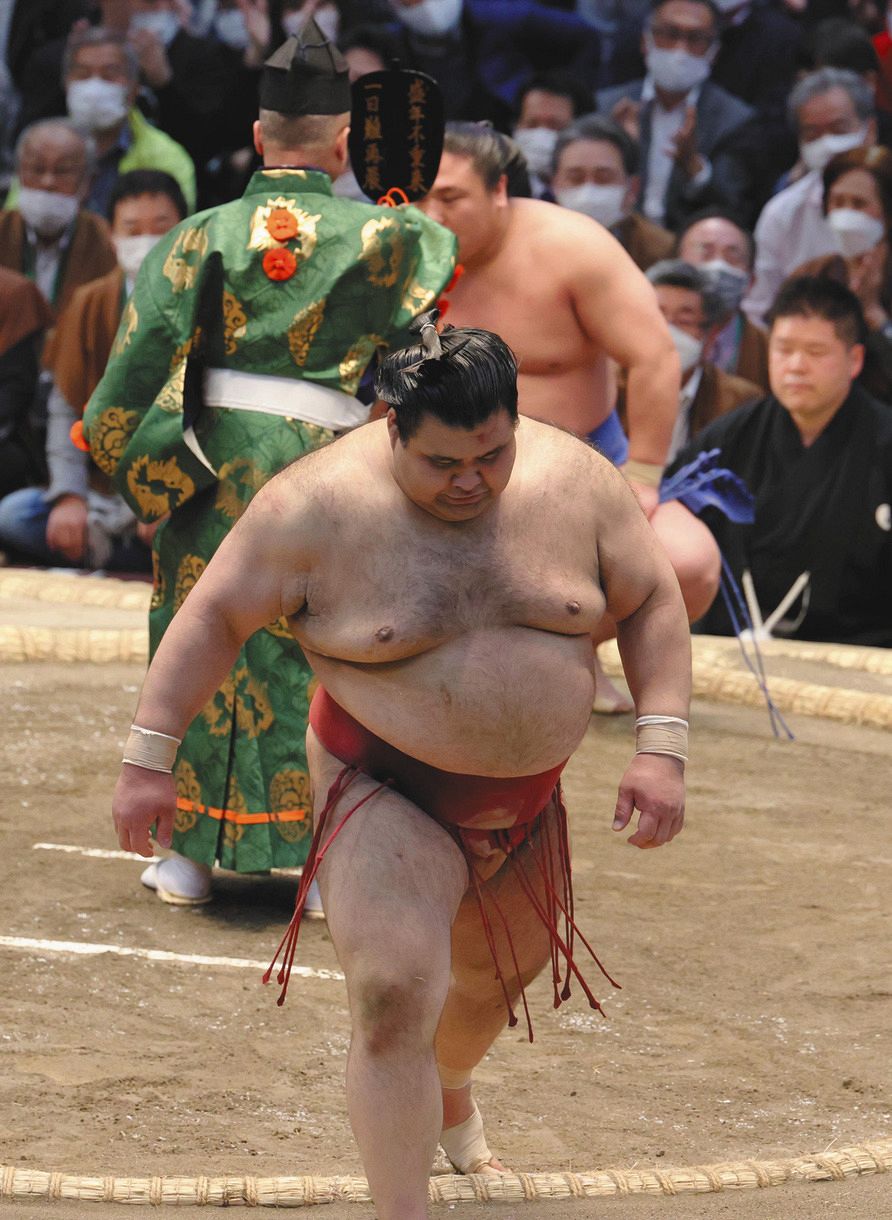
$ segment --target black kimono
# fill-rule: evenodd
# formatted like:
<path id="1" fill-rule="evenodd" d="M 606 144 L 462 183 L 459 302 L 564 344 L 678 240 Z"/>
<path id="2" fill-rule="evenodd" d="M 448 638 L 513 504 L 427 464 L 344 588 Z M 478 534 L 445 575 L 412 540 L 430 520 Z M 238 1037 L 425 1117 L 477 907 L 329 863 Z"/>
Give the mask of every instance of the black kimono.
<path id="1" fill-rule="evenodd" d="M 763 619 L 773 612 L 801 573 L 811 573 L 807 586 L 772 631 L 776 636 L 892 647 L 892 412 L 856 385 L 827 427 L 809 447 L 805 447 L 790 415 L 774 396 L 743 406 L 714 421 L 678 456 L 670 472 L 693 460 L 700 451 L 720 448 L 719 464 L 740 475 L 755 496 L 755 524 L 736 525 L 712 507 L 701 513 L 738 581 L 749 568 Z M 721 593 L 695 630 L 713 634 L 732 634 L 733 628 Z"/>

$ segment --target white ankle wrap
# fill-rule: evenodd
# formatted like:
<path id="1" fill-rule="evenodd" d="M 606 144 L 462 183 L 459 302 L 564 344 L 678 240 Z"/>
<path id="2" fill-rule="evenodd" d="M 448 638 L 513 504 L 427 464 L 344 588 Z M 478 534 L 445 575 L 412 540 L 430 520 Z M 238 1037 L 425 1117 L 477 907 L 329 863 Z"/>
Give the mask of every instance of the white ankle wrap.
<path id="1" fill-rule="evenodd" d="M 487 1145 L 483 1127 L 483 1121 L 475 1102 L 474 1109 L 470 1117 L 461 1124 L 442 1130 L 440 1137 L 440 1144 L 455 1169 L 461 1174 L 470 1174 L 478 1172 L 492 1160 L 492 1154 Z"/>

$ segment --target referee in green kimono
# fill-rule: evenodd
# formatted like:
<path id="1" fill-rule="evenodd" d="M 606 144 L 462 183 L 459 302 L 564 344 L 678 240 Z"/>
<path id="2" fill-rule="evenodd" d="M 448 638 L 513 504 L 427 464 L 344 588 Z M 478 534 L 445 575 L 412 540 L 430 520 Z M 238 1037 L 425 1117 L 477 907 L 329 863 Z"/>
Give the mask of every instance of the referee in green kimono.
<path id="1" fill-rule="evenodd" d="M 262 75 L 255 145 L 264 162 L 239 200 L 192 216 L 165 235 L 146 259 L 124 312 L 107 370 L 86 408 L 83 428 L 94 458 L 142 522 L 161 522 L 155 536 L 150 638 L 151 653 L 214 553 L 259 488 L 285 466 L 343 430 L 364 422 L 369 410 L 355 397 L 363 372 L 378 352 L 409 343 L 408 323 L 435 302 L 454 274 L 454 236 L 411 206 L 379 207 L 332 196 L 332 180 L 347 168 L 351 96 L 346 63 L 311 20 L 269 58 Z M 249 638 L 226 680 L 187 730 L 176 760 L 177 814 L 171 852 L 149 865 L 141 880 L 168 902 L 194 904 L 210 900 L 213 865 L 245 873 L 302 865 L 312 836 L 311 807 L 304 743 L 311 673 L 284 617 Z"/>

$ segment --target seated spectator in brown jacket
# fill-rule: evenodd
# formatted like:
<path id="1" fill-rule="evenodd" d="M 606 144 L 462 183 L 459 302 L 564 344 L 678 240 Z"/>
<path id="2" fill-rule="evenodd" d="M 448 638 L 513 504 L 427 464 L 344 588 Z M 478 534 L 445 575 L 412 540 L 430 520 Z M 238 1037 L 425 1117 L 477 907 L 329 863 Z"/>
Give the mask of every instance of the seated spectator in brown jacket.
<path id="1" fill-rule="evenodd" d="M 14 207 L 0 212 L 0 264 L 33 280 L 58 315 L 65 308 L 77 287 L 110 271 L 115 265 L 115 254 L 106 220 L 81 207 L 91 172 L 92 144 L 66 119 L 51 119 L 37 122 L 23 132 L 16 149 L 16 170 L 19 184 Z"/>
<path id="2" fill-rule="evenodd" d="M 710 344 L 706 357 L 722 370 L 756 384 L 768 391 L 767 333 L 747 318 L 740 305 L 752 283 L 755 254 L 754 237 L 731 213 L 719 208 L 710 208 L 693 215 L 678 232 L 677 256 L 700 268 L 722 300 L 726 318 Z"/>
<path id="3" fill-rule="evenodd" d="M 828 223 L 835 233 L 842 252 L 807 261 L 798 270 L 796 275 L 819 275 L 832 277 L 852 290 L 859 300 L 868 330 L 863 371 L 859 379 L 861 384 L 880 401 L 892 407 L 892 243 L 892 152 L 880 145 L 841 153 L 830 161 L 823 172 L 823 208 Z"/>
<path id="4" fill-rule="evenodd" d="M 82 450 L 71 442 L 71 430 L 104 372 L 126 301 L 143 259 L 157 241 L 187 214 L 186 202 L 176 181 L 160 171 L 141 170 L 122 175 L 115 186 L 111 209 L 112 235 L 120 263 L 112 272 L 77 290 L 58 326 L 45 356 L 52 372 L 46 452 L 49 475 L 48 488 L 26 487 L 0 500 L 0 544 L 32 562 L 63 564 L 68 563 L 121 570 L 148 569 L 150 557 L 145 543 L 153 530 L 140 526 L 122 499 L 111 492 L 108 479 Z"/>
<path id="5" fill-rule="evenodd" d="M 37 392 L 40 350 L 45 330 L 53 319 L 48 304 L 33 282 L 16 272 L 0 267 L 0 497 L 36 482 L 41 476 L 42 457 L 29 425 L 29 412 Z"/>
<path id="6" fill-rule="evenodd" d="M 610 230 L 641 270 L 670 255 L 676 243 L 672 234 L 634 210 L 640 189 L 638 145 L 616 122 L 596 114 L 589 114 L 575 121 L 561 131 L 555 145 L 552 180 L 552 192 L 558 204 L 590 216 Z"/>
<path id="7" fill-rule="evenodd" d="M 743 403 L 759 398 L 763 392 L 759 386 L 724 372 L 706 358 L 706 350 L 721 324 L 722 303 L 701 270 L 680 260 L 665 260 L 651 266 L 646 273 L 655 290 L 660 309 L 666 319 L 681 362 L 682 378 L 679 411 L 667 456 L 667 463 L 711 422 Z"/>

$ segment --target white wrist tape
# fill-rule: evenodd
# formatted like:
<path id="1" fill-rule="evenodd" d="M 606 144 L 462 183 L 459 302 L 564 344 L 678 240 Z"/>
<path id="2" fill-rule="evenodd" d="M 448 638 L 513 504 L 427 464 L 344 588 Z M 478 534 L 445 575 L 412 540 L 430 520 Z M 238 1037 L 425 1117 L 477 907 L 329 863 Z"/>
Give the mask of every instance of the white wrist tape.
<path id="1" fill-rule="evenodd" d="M 658 488 L 661 484 L 664 467 L 660 465 L 633 460 L 627 460 L 620 469 L 627 479 L 652 488 Z"/>
<path id="2" fill-rule="evenodd" d="M 636 754 L 645 753 L 664 754 L 672 756 L 683 762 L 688 761 L 688 722 L 680 717 L 657 715 L 646 715 L 637 718 L 635 723 L 636 733 Z"/>
<path id="3" fill-rule="evenodd" d="M 131 726 L 122 761 L 129 764 L 160 772 L 171 773 L 181 739 L 155 731 L 146 729 L 135 724 Z"/>

